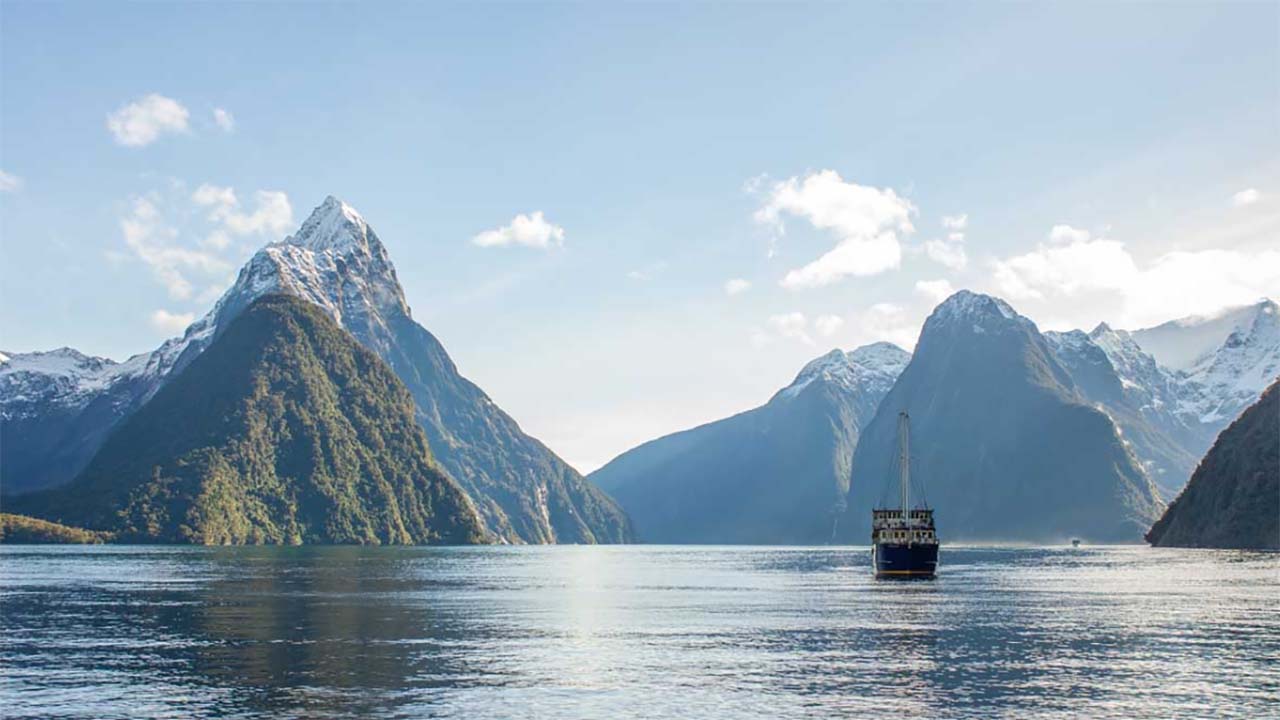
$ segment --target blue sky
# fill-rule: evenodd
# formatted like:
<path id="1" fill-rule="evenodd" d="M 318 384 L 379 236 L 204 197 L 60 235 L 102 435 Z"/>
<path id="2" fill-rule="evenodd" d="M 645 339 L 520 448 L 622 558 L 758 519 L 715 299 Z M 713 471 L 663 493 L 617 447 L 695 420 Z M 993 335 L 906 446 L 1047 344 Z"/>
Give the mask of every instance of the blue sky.
<path id="1" fill-rule="evenodd" d="M 329 193 L 343 198 L 368 218 L 388 247 L 417 318 L 441 338 L 461 368 L 530 431 L 585 471 L 643 440 L 760 404 L 817 354 L 885 338 L 908 346 L 937 297 L 960 286 L 1000 294 L 1044 327 L 1139 326 L 1280 293 L 1280 33 L 1276 3 L 542 4 L 210 4 L 4 3 L 0 11 L 0 347 L 15 352 L 66 345 L 117 358 L 151 349 L 204 311 L 254 249 L 286 233 Z M 522 238 L 548 242 L 481 246 L 474 239 L 539 211 Z M 140 199 L 167 233 L 131 247 L 123 223 L 137 220 Z M 235 206 L 196 203 L 201 186 L 234 191 Z"/>

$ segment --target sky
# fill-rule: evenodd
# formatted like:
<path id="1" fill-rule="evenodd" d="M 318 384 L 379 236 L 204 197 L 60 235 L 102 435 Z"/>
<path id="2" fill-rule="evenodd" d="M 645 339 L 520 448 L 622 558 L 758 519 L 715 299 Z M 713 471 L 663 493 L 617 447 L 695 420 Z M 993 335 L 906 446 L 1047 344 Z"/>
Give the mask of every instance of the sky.
<path id="1" fill-rule="evenodd" d="M 1141 327 L 1280 294 L 1280 5 L 1273 2 L 1129 3 L 378 3 L 73 3 L 4 1 L 0 3 L 0 348 L 11 353 L 66 346 L 117 359 L 152 349 L 206 312 L 256 248 L 286 236 L 330 193 L 358 208 L 388 247 L 416 319 L 440 338 L 459 367 L 527 430 L 584 472 L 643 441 L 757 406 L 823 352 L 886 339 L 910 349 L 930 309 L 955 288 L 998 294 L 1045 329 Z"/>

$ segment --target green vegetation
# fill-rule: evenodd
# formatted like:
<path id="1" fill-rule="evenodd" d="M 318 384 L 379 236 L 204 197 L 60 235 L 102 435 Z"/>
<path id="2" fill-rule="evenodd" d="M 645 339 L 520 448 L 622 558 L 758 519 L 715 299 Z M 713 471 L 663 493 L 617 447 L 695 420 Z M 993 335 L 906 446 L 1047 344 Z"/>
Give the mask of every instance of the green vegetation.
<path id="1" fill-rule="evenodd" d="M 26 516 L 6 513 L 0 513 L 0 543 L 7 544 L 98 544 L 112 539 L 110 534 L 81 529 Z"/>
<path id="2" fill-rule="evenodd" d="M 258 300 L 233 321 L 207 349 L 116 430 L 79 477 L 65 488 L 13 500 L 31 513 L 90 528 L 114 531 L 122 541 L 212 544 L 376 544 L 473 543 L 485 540 L 479 519 L 467 495 L 434 464 L 423 432 L 414 419 L 414 400 L 393 373 L 375 354 L 363 348 L 317 307 L 295 298 L 275 294 Z"/>
<path id="3" fill-rule="evenodd" d="M 1263 549 L 1280 549 L 1280 380 L 1271 385 L 1258 402 L 1248 409 L 1222 433 L 1196 470 L 1182 492 L 1145 536 L 1155 546 Z"/>

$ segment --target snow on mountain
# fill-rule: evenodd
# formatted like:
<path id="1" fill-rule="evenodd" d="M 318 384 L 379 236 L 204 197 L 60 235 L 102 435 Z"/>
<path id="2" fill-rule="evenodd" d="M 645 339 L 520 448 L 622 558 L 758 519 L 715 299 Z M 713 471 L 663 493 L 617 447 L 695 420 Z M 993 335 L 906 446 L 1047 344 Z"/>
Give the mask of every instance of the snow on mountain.
<path id="1" fill-rule="evenodd" d="M 198 351 L 232 318 L 259 297 L 270 293 L 281 292 L 298 296 L 320 307 L 336 321 L 378 351 L 386 350 L 389 319 L 411 314 L 385 247 L 357 210 L 330 195 L 313 212 L 295 234 L 259 250 L 241 270 L 234 284 L 222 297 L 211 312 L 192 326 L 209 335 L 194 349 Z"/>
<path id="2" fill-rule="evenodd" d="M 1268 300 L 1250 307 L 1250 312 L 1244 317 L 1232 312 L 1239 320 L 1218 346 L 1201 354 L 1181 375 L 1184 389 L 1182 411 L 1196 415 L 1202 423 L 1225 426 L 1259 398 L 1264 390 L 1280 375 L 1280 309 L 1275 302 Z"/>
<path id="3" fill-rule="evenodd" d="M 1040 333 L 1034 323 L 997 298 L 961 290 L 938 305 L 925 322 L 912 358 L 859 437 L 853 460 L 846 511 L 839 524 L 840 541 L 858 542 L 868 531 L 869 510 L 877 505 L 893 470 L 900 412 L 911 414 L 915 476 L 926 479 L 931 504 L 947 517 L 954 537 L 1041 540 L 1079 535 L 1110 540 L 1136 540 L 1159 509 L 1156 489 L 1121 430 L 1118 417 L 1088 400 L 1080 386 L 1085 375 L 1116 398 L 1124 395 L 1123 383 L 1109 370 L 1105 355 L 1083 332 L 1059 339 L 1081 350 L 1081 372 L 1059 358 L 1053 337 Z"/>
<path id="4" fill-rule="evenodd" d="M 646 542 L 743 543 L 814 543 L 830 541 L 834 519 L 843 511 L 854 451 L 862 427 L 869 421 L 911 356 L 890 343 L 875 343 L 847 353 L 837 348 L 803 366 L 794 381 L 761 406 L 690 429 L 657 438 L 624 452 L 589 477 L 614 496 L 634 519 L 639 537 Z"/>
<path id="5" fill-rule="evenodd" d="M 1210 427 L 1214 435 L 1256 400 L 1280 373 L 1280 308 L 1274 300 L 1264 299 L 1255 304 L 1226 310 L 1211 316 L 1196 316 L 1170 321 L 1155 327 L 1131 332 L 1133 340 L 1162 365 L 1170 370 L 1178 387 L 1178 412 Z"/>
<path id="6" fill-rule="evenodd" d="M 1112 329 L 1104 323 L 1088 335 L 1080 331 L 1044 334 L 1086 398 L 1110 413 L 1167 497 L 1175 496 L 1217 434 L 1255 400 L 1280 373 L 1280 310 L 1273 301 L 1265 300 L 1253 305 L 1229 310 L 1212 316 L 1184 318 L 1134 332 Z"/>
<path id="7" fill-rule="evenodd" d="M 257 298 L 276 291 L 297 295 L 317 305 L 367 343 L 385 348 L 390 331 L 386 326 L 388 316 L 408 316 L 409 310 L 385 248 L 363 218 L 353 208 L 330 195 L 315 210 L 294 235 L 260 249 L 241 270 L 234 284 L 224 293 L 209 313 L 191 324 L 181 336 L 167 340 L 153 351 L 136 355 L 123 362 L 88 356 L 71 348 L 29 353 L 8 353 L 0 368 L 0 417 L 7 421 L 4 438 L 11 448 L 14 443 L 32 444 L 46 436 L 54 454 L 58 445 L 77 448 L 75 458 L 50 458 L 50 464 L 64 469 L 52 477 L 56 483 L 67 480 L 84 465 L 95 446 L 60 441 L 71 425 L 84 434 L 86 419 L 75 417 L 93 406 L 94 437 L 152 397 L 166 379 L 200 354 L 227 323 Z M 34 472 L 8 461 L 1 468 L 0 478 L 12 488 Z"/>
<path id="8" fill-rule="evenodd" d="M 1113 329 L 1104 323 L 1092 331 L 1048 332 L 1044 334 L 1058 359 L 1071 375 L 1077 389 L 1086 399 L 1108 415 L 1120 430 L 1123 439 L 1140 459 L 1145 470 L 1166 497 L 1172 497 L 1186 480 L 1208 441 L 1196 421 L 1179 414 L 1180 393 L 1178 379 L 1173 372 L 1158 365 L 1151 356 L 1141 350 L 1126 331 Z"/>
<path id="9" fill-rule="evenodd" d="M 1174 370 L 1189 370 L 1205 355 L 1218 350 L 1230 335 L 1253 324 L 1256 317 L 1260 312 L 1276 314 L 1276 302 L 1263 298 L 1256 304 L 1231 308 L 1209 315 L 1193 316 L 1172 320 L 1156 326 L 1132 331 L 1132 338 L 1161 365 Z"/>
<path id="10" fill-rule="evenodd" d="M 0 418 L 9 419 L 34 411 L 36 403 L 53 402 L 69 407 L 82 407 L 98 394 L 123 380 L 145 375 L 149 368 L 152 354 L 148 353 L 134 356 L 122 363 L 103 357 L 88 356 L 72 348 L 64 347 L 52 351 L 21 353 L 3 353 L 4 360 L 0 362 Z"/>
<path id="11" fill-rule="evenodd" d="M 953 322 L 966 319 L 979 323 L 985 319 L 1000 320 L 1014 320 L 1024 324 L 1031 323 L 1028 319 L 1020 315 L 1005 301 L 995 297 L 966 290 L 959 290 L 936 307 L 928 320 L 936 322 Z"/>
<path id="12" fill-rule="evenodd" d="M 1113 329 L 1105 323 L 1101 323 L 1086 337 L 1103 351 L 1115 370 L 1126 393 L 1132 396 L 1136 409 L 1147 412 L 1160 412 L 1166 409 L 1176 397 L 1176 378 L 1167 370 L 1159 365 L 1152 356 L 1143 351 L 1127 331 Z"/>
<path id="13" fill-rule="evenodd" d="M 852 394 L 869 393 L 878 397 L 886 394 L 910 358 L 910 354 L 893 344 L 886 342 L 879 342 L 847 352 L 835 349 L 805 365 L 792 383 L 777 393 L 779 397 L 787 398 L 796 396 L 815 381 L 823 381 Z"/>
<path id="14" fill-rule="evenodd" d="M 83 468 L 113 426 L 151 397 L 168 377 L 181 371 L 241 312 L 264 294 L 292 294 L 320 307 L 361 344 L 384 358 L 409 389 L 437 460 L 471 496 L 490 530 L 507 542 L 619 542 L 631 539 L 629 523 L 616 504 L 534 438 L 530 437 L 479 388 L 461 376 L 439 341 L 414 321 L 386 249 L 366 221 L 353 208 L 330 195 L 317 207 L 294 235 L 259 249 L 209 313 L 154 351 L 120 363 L 57 350 L 67 357 L 14 357 L 0 369 L 0 413 L 25 412 L 26 421 L 0 423 L 6 448 L 23 447 L 29 451 L 7 452 L 0 473 L 6 491 L 32 490 L 68 482 Z M 37 396 L 35 403 L 18 401 Z"/>

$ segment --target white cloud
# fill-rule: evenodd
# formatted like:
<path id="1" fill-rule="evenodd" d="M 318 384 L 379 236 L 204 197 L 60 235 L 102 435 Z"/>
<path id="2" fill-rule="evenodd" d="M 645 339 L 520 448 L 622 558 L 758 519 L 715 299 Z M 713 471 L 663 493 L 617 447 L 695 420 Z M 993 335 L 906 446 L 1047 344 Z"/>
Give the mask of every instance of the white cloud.
<path id="1" fill-rule="evenodd" d="M 880 341 L 890 342 L 910 351 L 917 341 L 921 324 L 921 318 L 915 317 L 904 307 L 891 303 L 876 303 L 864 311 L 856 312 L 849 317 L 849 329 L 846 333 L 854 344 L 858 346 Z"/>
<path id="2" fill-rule="evenodd" d="M 776 314 L 769 317 L 767 325 L 775 334 L 783 338 L 798 340 L 807 344 L 814 344 L 808 333 L 808 322 L 806 317 L 801 311 L 782 314 Z"/>
<path id="3" fill-rule="evenodd" d="M 1120 242 L 1103 239 L 1094 240 L 1087 231 L 1078 230 L 1065 225 L 1057 225 L 1049 233 L 1049 244 L 1041 244 L 1035 251 L 995 262 L 994 269 L 995 282 L 1002 292 L 1012 299 L 1042 299 L 1049 293 L 1069 296 L 1088 289 L 1118 288 L 1138 273 L 1132 258 Z"/>
<path id="4" fill-rule="evenodd" d="M 171 297 L 186 300 L 192 296 L 193 286 L 187 276 L 187 272 L 215 273 L 228 271 L 230 266 L 228 262 L 209 252 L 181 246 L 177 243 L 178 231 L 164 221 L 153 197 L 139 197 L 134 199 L 130 212 L 119 222 L 126 244 L 138 259 L 145 263 L 165 286 Z"/>
<path id="5" fill-rule="evenodd" d="M 1069 225 L 1063 224 L 1059 224 L 1052 227 L 1049 234 L 1049 241 L 1052 243 L 1062 244 L 1086 242 L 1090 239 L 1091 235 L 1090 231 L 1075 228 Z"/>
<path id="6" fill-rule="evenodd" d="M 230 236 L 224 230 L 214 230 L 207 235 L 201 242 L 203 246 L 217 250 L 224 250 L 230 246 L 231 242 Z"/>
<path id="7" fill-rule="evenodd" d="M 256 209 L 250 213 L 242 211 L 239 201 L 233 189 L 202 183 L 191 196 L 192 201 L 201 206 L 210 208 L 209 220 L 221 222 L 226 232 L 236 235 L 260 234 L 273 237 L 282 236 L 293 227 L 292 208 L 286 193 L 275 191 L 257 191 L 254 195 Z"/>
<path id="8" fill-rule="evenodd" d="M 168 334 L 177 334 L 185 330 L 194 320 L 194 313 L 172 313 L 163 309 L 157 309 L 150 315 L 150 322 L 153 327 Z"/>
<path id="9" fill-rule="evenodd" d="M 832 284 L 848 277 L 873 275 L 898 267 L 901 260 L 900 234 L 908 234 L 914 230 L 910 217 L 916 211 L 913 205 L 890 189 L 881 189 L 844 181 L 834 170 L 825 170 L 775 183 L 768 188 L 766 203 L 754 213 L 755 222 L 772 227 L 777 234 L 785 233 L 784 213 L 805 219 L 815 228 L 831 232 L 837 239 L 835 247 L 813 261 L 786 274 L 780 284 L 789 289 L 813 288 Z M 758 190 L 764 181 L 758 181 L 755 186 Z"/>
<path id="10" fill-rule="evenodd" d="M 1231 199 L 1231 205 L 1238 208 L 1250 205 L 1256 203 L 1261 197 L 1261 193 L 1255 188 L 1249 188 L 1240 191 L 1234 194 Z"/>
<path id="11" fill-rule="evenodd" d="M 134 198 L 120 223 L 123 238 L 132 255 L 149 267 L 173 298 L 183 300 L 206 297 L 214 286 L 223 287 L 233 268 L 242 260 L 232 242 L 233 236 L 260 235 L 272 240 L 283 236 L 292 226 L 292 210 L 286 193 L 274 191 L 259 191 L 253 194 L 255 206 L 252 212 L 244 211 L 233 188 L 204 184 L 188 195 L 181 183 L 175 183 L 168 194 L 156 192 Z M 206 288 L 197 296 L 196 285 Z"/>
<path id="12" fill-rule="evenodd" d="M 235 120 L 233 115 L 228 111 L 221 107 L 213 109 L 213 116 L 215 124 L 223 131 L 229 133 L 233 131 L 235 127 Z"/>
<path id="13" fill-rule="evenodd" d="M 199 186 L 192 195 L 192 201 L 201 206 L 215 206 L 219 209 L 215 212 L 225 212 L 239 203 L 231 187 L 220 187 L 206 183 Z"/>
<path id="14" fill-rule="evenodd" d="M 956 290 L 949 281 L 945 279 L 940 279 L 936 280 L 922 280 L 915 283 L 915 291 L 925 297 L 935 304 L 940 302 L 953 294 Z"/>
<path id="15" fill-rule="evenodd" d="M 818 333 L 825 337 L 829 337 L 835 333 L 844 323 L 844 319 L 836 315 L 820 315 L 814 322 L 814 326 Z"/>
<path id="16" fill-rule="evenodd" d="M 150 94 L 134 102 L 128 104 L 107 116 L 107 127 L 118 144 L 131 147 L 140 147 L 150 144 L 166 133 L 182 133 L 188 131 L 189 110 L 177 101 L 157 94 Z"/>
<path id="17" fill-rule="evenodd" d="M 254 192 L 256 210 L 247 214 L 236 211 L 229 213 L 224 221 L 228 229 L 236 234 L 244 235 L 257 233 L 272 236 L 280 236 L 288 232 L 293 226 L 292 208 L 286 193 L 278 191 L 260 191 Z"/>
<path id="18" fill-rule="evenodd" d="M 961 237 L 961 241 L 949 240 L 930 240 L 925 243 L 925 251 L 929 258 L 942 265 L 953 270 L 963 270 L 967 265 L 968 260 L 966 250 L 962 243 L 963 234 L 958 233 Z"/>
<path id="19" fill-rule="evenodd" d="M 968 218 L 967 213 L 949 216 L 942 216 L 941 221 L 942 227 L 948 231 L 944 239 L 933 239 L 926 242 L 924 248 L 926 255 L 932 260 L 954 271 L 962 270 L 967 266 L 968 260 L 967 254 L 964 244 Z"/>
<path id="20" fill-rule="evenodd" d="M 843 317 L 836 315 L 822 315 L 810 321 L 803 312 L 795 312 L 773 315 L 768 318 L 765 329 L 757 328 L 752 331 L 749 342 L 756 347 L 764 347 L 783 339 L 796 340 L 807 345 L 815 345 L 813 332 L 825 338 L 840 334 L 839 343 L 858 346 L 886 340 L 910 351 L 917 339 L 924 314 L 912 312 L 901 306 L 888 302 L 876 304 Z"/>
<path id="21" fill-rule="evenodd" d="M 563 228 L 547 221 L 541 211 L 535 211 L 531 215 L 519 214 L 507 225 L 499 228 L 482 232 L 471 238 L 474 244 L 483 247 L 501 247 L 513 245 L 521 245 L 542 249 L 563 246 L 565 232 Z"/>
<path id="22" fill-rule="evenodd" d="M 21 189 L 23 185 L 23 181 L 21 177 L 8 173 L 0 169 L 0 192 L 15 192 Z"/>
<path id="23" fill-rule="evenodd" d="M 745 292 L 750 289 L 751 284 L 748 280 L 741 278 L 734 278 L 725 282 L 724 287 L 724 291 L 727 295 L 734 296 Z"/>
<path id="24" fill-rule="evenodd" d="M 897 267 L 900 263 L 901 253 L 899 242 L 893 233 L 884 233 L 870 238 L 848 239 L 842 241 L 833 249 L 804 266 L 787 272 L 780 285 L 789 289 L 804 289 L 826 286 L 850 276 L 862 276 L 874 274 Z"/>
<path id="25" fill-rule="evenodd" d="M 1087 232 L 1075 231 L 1070 235 L 1051 232 L 1051 240 L 1026 253 L 993 262 L 993 279 L 998 290 L 1012 300 L 1043 305 L 1046 325 L 1083 326 L 1103 318 L 1121 327 L 1138 327 L 1174 318 L 1252 302 L 1259 297 L 1280 295 L 1280 250 L 1209 249 L 1168 252 L 1140 265 L 1122 241 L 1093 237 Z"/>

